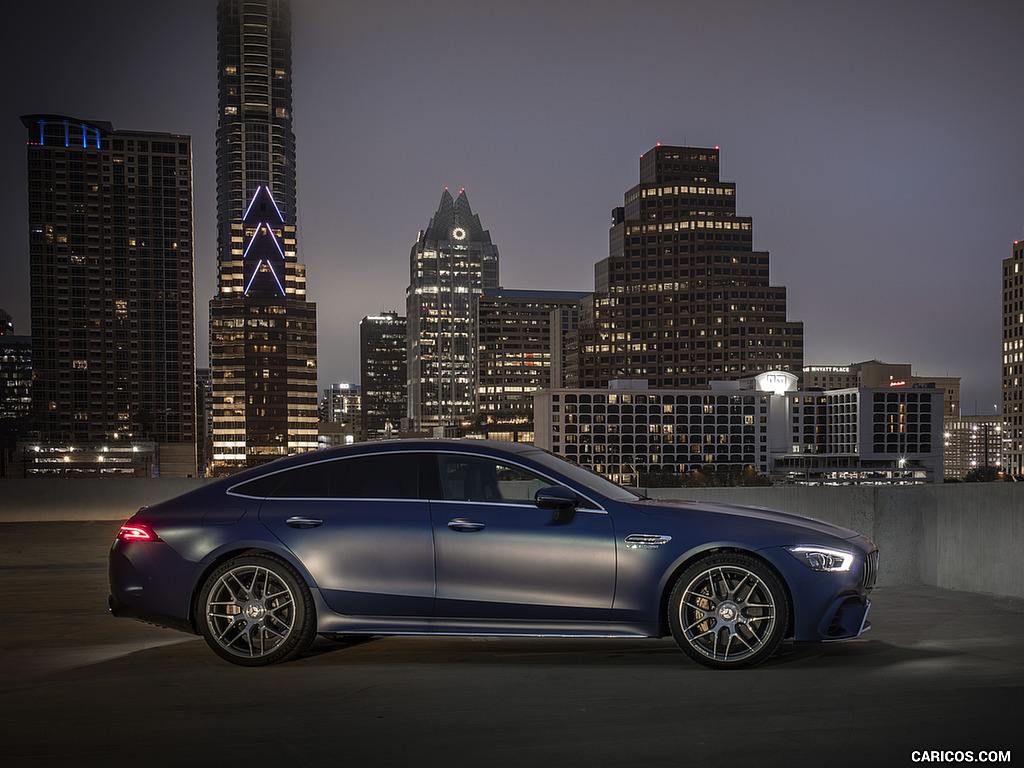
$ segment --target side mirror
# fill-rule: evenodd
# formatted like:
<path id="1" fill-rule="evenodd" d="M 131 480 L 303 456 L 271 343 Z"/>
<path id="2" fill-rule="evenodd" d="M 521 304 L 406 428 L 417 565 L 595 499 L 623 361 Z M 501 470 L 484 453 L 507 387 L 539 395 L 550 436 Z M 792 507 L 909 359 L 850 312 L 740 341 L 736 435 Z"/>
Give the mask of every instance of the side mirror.
<path id="1" fill-rule="evenodd" d="M 573 518 L 578 502 L 576 494 L 570 489 L 564 486 L 550 486 L 538 490 L 535 495 L 535 503 L 539 509 L 554 510 L 554 523 L 567 523 Z"/>

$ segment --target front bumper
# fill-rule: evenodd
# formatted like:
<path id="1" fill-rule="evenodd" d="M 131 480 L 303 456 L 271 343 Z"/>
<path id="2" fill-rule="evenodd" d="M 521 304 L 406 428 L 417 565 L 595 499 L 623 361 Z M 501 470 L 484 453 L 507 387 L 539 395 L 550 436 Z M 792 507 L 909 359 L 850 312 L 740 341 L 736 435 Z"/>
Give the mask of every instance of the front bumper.
<path id="1" fill-rule="evenodd" d="M 855 638 L 871 627 L 867 619 L 871 604 L 869 596 L 877 578 L 878 551 L 869 540 L 858 536 L 858 540 L 844 541 L 844 548 L 858 552 L 855 564 L 849 572 L 819 572 L 811 570 L 784 551 L 777 563 L 790 589 L 793 612 L 793 639 L 799 642 L 839 641 Z"/>
<path id="2" fill-rule="evenodd" d="M 825 613 L 818 631 L 823 641 L 837 641 L 855 638 L 872 627 L 866 619 L 872 603 L 864 596 L 847 596 L 837 598 Z"/>

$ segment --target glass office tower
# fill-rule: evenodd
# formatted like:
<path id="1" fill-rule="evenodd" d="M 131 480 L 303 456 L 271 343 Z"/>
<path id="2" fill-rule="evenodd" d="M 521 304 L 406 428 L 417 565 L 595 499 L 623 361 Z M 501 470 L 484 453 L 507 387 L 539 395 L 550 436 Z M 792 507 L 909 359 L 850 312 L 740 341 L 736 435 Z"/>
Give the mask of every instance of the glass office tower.
<path id="1" fill-rule="evenodd" d="M 719 149 L 657 145 L 640 158 L 640 182 L 625 193 L 623 205 L 613 209 L 609 256 L 595 266 L 595 294 L 582 305 L 578 344 L 578 384 L 584 387 L 602 387 L 614 379 L 646 379 L 652 387 L 694 388 L 707 386 L 712 380 L 736 379 L 772 370 L 799 372 L 803 364 L 803 323 L 788 321 L 786 288 L 769 284 L 769 253 L 752 249 L 752 219 L 736 214 L 736 184 L 719 179 Z"/>
<path id="2" fill-rule="evenodd" d="M 414 430 L 433 430 L 457 426 L 475 416 L 475 391 L 476 356 L 474 345 L 474 298 L 486 289 L 498 287 L 498 250 L 470 206 L 464 189 L 455 200 L 445 188 L 437 211 L 426 228 L 419 233 L 410 255 L 410 284 L 407 291 L 409 414 Z"/>

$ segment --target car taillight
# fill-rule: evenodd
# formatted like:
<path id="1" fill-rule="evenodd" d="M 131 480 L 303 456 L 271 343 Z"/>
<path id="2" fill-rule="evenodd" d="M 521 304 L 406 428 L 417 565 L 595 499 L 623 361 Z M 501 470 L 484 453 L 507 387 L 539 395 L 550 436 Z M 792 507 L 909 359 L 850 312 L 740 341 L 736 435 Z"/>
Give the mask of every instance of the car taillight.
<path id="1" fill-rule="evenodd" d="M 160 541 L 159 537 L 147 526 L 138 524 L 126 524 L 121 526 L 117 535 L 117 539 L 127 541 Z"/>

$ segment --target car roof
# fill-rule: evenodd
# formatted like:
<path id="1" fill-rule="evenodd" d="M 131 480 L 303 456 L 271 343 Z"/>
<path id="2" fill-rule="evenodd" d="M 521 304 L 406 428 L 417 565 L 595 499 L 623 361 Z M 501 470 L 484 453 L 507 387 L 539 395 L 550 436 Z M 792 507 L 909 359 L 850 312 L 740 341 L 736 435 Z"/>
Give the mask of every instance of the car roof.
<path id="1" fill-rule="evenodd" d="M 536 452 L 540 450 L 531 444 L 466 438 L 405 438 L 358 443 L 334 447 L 299 455 L 293 458 L 318 456 L 321 460 L 326 457 L 338 457 L 365 453 L 398 451 L 426 451 L 433 452 L 447 450 L 459 452 L 491 452 L 520 454 Z"/>
<path id="2" fill-rule="evenodd" d="M 531 444 L 464 438 L 460 439 L 446 438 L 408 438 L 365 442 L 320 449 L 293 455 L 237 472 L 224 479 L 229 480 L 231 485 L 261 476 L 268 472 L 275 472 L 300 465 L 334 459 L 374 453 L 391 452 L 425 451 L 430 452 L 447 451 L 471 453 L 526 455 L 545 452 Z"/>

